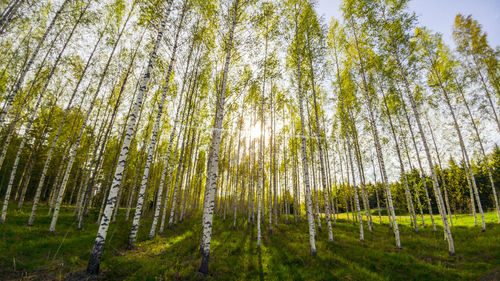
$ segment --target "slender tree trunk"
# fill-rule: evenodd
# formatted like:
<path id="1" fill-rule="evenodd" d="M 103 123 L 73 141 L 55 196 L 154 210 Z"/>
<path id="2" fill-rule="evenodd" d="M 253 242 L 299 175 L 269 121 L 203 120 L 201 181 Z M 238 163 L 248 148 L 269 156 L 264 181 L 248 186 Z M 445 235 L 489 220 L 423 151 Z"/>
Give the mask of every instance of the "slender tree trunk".
<path id="1" fill-rule="evenodd" d="M 481 71 L 476 59 L 474 57 L 473 60 L 476 67 L 476 70 L 480 78 L 481 82 L 481 84 L 486 95 L 490 106 L 492 110 L 493 116 L 496 122 L 499 131 L 500 133 L 500 122 L 496 111 L 495 106 L 492 99 L 490 91 L 489 92 L 488 87 L 484 77 Z"/>
<path id="2" fill-rule="evenodd" d="M 467 101 L 464 94 L 463 90 L 460 85 L 458 88 L 465 105 L 469 116 L 471 120 L 471 123 L 478 141 L 486 168 L 487 170 L 488 176 L 492 190 L 492 194 L 494 198 L 496 212 L 497 212 L 498 221 L 500 224 L 500 209 L 497 195 L 492 174 L 492 170 L 489 163 L 479 132 L 478 128 L 472 114 L 471 110 Z M 439 163 L 439 164 L 441 168 L 441 163 Z M 439 155 L 438 159 L 439 161 Z M 458 85 L 458 81 L 457 82 Z"/>
<path id="3" fill-rule="evenodd" d="M 223 71 L 223 76 L 220 89 L 217 98 L 215 117 L 212 135 L 212 141 L 209 152 L 206 185 L 207 192 L 204 201 L 204 206 L 202 220 L 203 231 L 200 249 L 202 259 L 199 271 L 205 275 L 208 273 L 208 266 L 210 251 L 210 244 L 212 233 L 212 225 L 214 206 L 214 200 L 216 188 L 218 168 L 217 165 L 218 161 L 221 136 L 221 130 L 223 123 L 225 98 L 227 87 L 227 78 L 229 70 L 229 62 L 230 62 L 234 31 L 238 20 L 238 14 L 239 0 L 235 0 L 233 4 L 232 19 L 231 27 L 229 33 L 228 43 L 226 52 L 225 63 Z"/>
<path id="4" fill-rule="evenodd" d="M 21 88 L 24 81 L 26 75 L 32 66 L 46 38 L 53 28 L 57 20 L 63 11 L 65 7 L 70 1 L 68 0 L 64 0 L 64 1 L 59 8 L 46 29 L 42 37 L 38 42 L 38 43 L 30 57 L 28 62 L 21 71 L 21 73 L 16 82 L 14 87 L 8 96 L 4 106 L 4 110 L 0 112 L 0 126 L 4 126 L 3 125 L 6 115 L 13 103 L 16 96 L 21 92 Z"/>
<path id="5" fill-rule="evenodd" d="M 355 216 L 359 219 L 360 235 L 360 241 L 364 242 L 364 232 L 363 225 L 361 208 L 359 202 L 358 189 L 356 185 L 354 164 L 352 158 L 351 151 L 351 147 L 348 143 L 347 151 L 348 155 L 348 160 L 350 165 L 352 178 L 352 185 L 354 190 L 354 194 L 355 204 L 357 216 Z M 353 211 L 353 215 L 354 217 L 354 213 Z"/>
<path id="6" fill-rule="evenodd" d="M 92 274 L 97 274 L 99 270 L 100 260 L 104 246 L 106 236 L 109 225 L 110 216 L 115 206 L 117 192 L 122 180 L 124 165 L 129 151 L 129 147 L 135 126 L 137 115 L 142 105 L 144 94 L 151 75 L 151 72 L 157 56 L 157 52 L 165 30 L 172 0 L 169 0 L 169 7 L 165 13 L 160 25 L 153 49 L 150 55 L 146 69 L 142 78 L 138 94 L 136 98 L 133 112 L 130 118 L 125 139 L 120 150 L 120 155 L 113 179 L 112 187 L 109 194 L 104 212 L 94 244 L 87 268 L 87 273 Z"/>
<path id="7" fill-rule="evenodd" d="M 321 220 L 319 208 L 319 201 L 316 180 L 315 166 L 314 149 L 313 150 L 314 144 L 315 143 L 311 142 L 309 148 L 310 148 L 311 162 L 311 170 L 313 183 L 312 184 L 313 187 L 312 190 L 313 209 L 317 220 L 318 226 L 318 231 L 321 232 L 322 230 Z M 306 102 L 308 124 L 309 130 L 311 133 L 312 131 L 311 121 L 310 117 L 309 108 Z"/>
<path id="8" fill-rule="evenodd" d="M 23 177 L 23 178 L 20 183 L 19 188 L 21 192 L 20 193 L 18 204 L 16 210 L 21 210 L 22 207 L 24 202 L 27 189 L 32 173 L 35 161 L 37 160 L 35 156 L 32 156 L 27 165 L 27 172 Z"/>
<path id="9" fill-rule="evenodd" d="M 15 0 L 11 2 L 2 13 L 0 17 L 0 36 L 4 35 L 4 34 L 6 30 L 17 14 L 18 9 L 23 5 L 26 0 Z"/>
<path id="10" fill-rule="evenodd" d="M 482 231 L 485 231 L 485 223 L 484 214 L 476 182 L 470 163 L 469 157 L 466 149 L 465 145 L 457 119 L 450 100 L 449 95 L 444 86 L 440 76 L 437 70 L 436 71 L 434 60 L 430 59 L 431 66 L 435 76 L 438 80 L 439 85 L 442 91 L 445 98 L 445 101 L 451 114 L 454 125 L 465 160 L 466 170 L 467 175 L 470 179 L 473 189 L 478 208 L 479 209 L 482 221 Z"/>
<path id="11" fill-rule="evenodd" d="M 428 209 L 433 227 L 433 231 L 436 232 L 437 230 L 436 225 L 434 219 L 430 197 L 428 192 L 427 185 L 426 177 L 424 171 L 423 166 L 421 162 L 419 150 L 416 141 L 416 139 L 410 119 L 406 106 L 407 105 L 403 102 L 402 105 L 403 110 L 407 123 L 410 133 L 410 138 L 411 136 L 413 146 L 416 154 L 417 161 L 419 168 L 421 178 L 422 176 L 423 187 L 426 198 Z M 402 94 L 398 91 L 397 92 L 398 94 L 402 101 L 403 101 L 403 98 Z"/>
<path id="12" fill-rule="evenodd" d="M 299 34 L 298 32 L 299 16 L 301 12 L 301 7 L 299 6 L 297 11 L 295 15 L 295 37 L 296 45 L 295 54 L 297 58 L 297 80 L 298 88 L 297 93 L 299 102 L 301 143 L 302 165 L 304 177 L 304 181 L 306 192 L 305 198 L 306 202 L 306 212 L 308 223 L 309 232 L 310 252 L 313 257 L 317 256 L 316 255 L 315 230 L 313 214 L 312 198 L 309 179 L 308 159 L 306 147 L 307 147 L 305 135 L 305 126 L 303 98 L 302 85 L 301 55 L 299 51 Z"/>
<path id="13" fill-rule="evenodd" d="M 49 122 L 51 121 L 53 112 L 56 106 L 59 99 L 63 93 L 61 90 L 57 95 L 55 99 L 50 108 L 49 113 L 43 127 L 38 135 L 35 140 L 35 144 L 32 151 L 30 153 L 21 181 L 19 184 L 19 188 L 22 189 L 21 193 L 21 197 L 18 203 L 17 210 L 20 210 L 23 204 L 25 197 L 30 178 L 31 178 L 32 172 L 33 167 L 36 160 L 36 154 L 39 148 L 42 143 L 45 136 L 46 131 L 49 126 Z M 64 89 L 66 85 L 62 87 Z"/>
<path id="14" fill-rule="evenodd" d="M 195 41 L 193 40 L 189 50 L 189 52 L 183 77 L 183 80 L 180 93 L 181 93 L 176 110 L 175 116 L 172 129 L 170 134 L 166 157 L 164 167 L 162 173 L 162 178 L 164 174 L 166 178 L 166 185 L 167 189 L 165 193 L 165 198 L 164 198 L 162 214 L 159 232 L 160 236 L 163 232 L 166 218 L 166 214 L 168 209 L 168 200 L 171 183 L 172 176 L 171 171 L 171 167 L 175 166 L 176 159 L 176 155 L 178 139 L 174 150 L 174 157 L 172 165 L 170 163 L 170 156 L 172 152 L 172 143 L 173 145 L 176 130 L 179 119 L 178 119 L 183 103 L 183 95 L 189 68 Z M 180 118 L 181 123 L 184 118 L 186 103 L 182 112 L 182 117 Z M 149 232 L 151 233 L 154 231 L 153 229 Z M 197 65 L 198 61 L 194 63 Z M 187 87 L 190 88 L 190 86 Z"/>
<path id="15" fill-rule="evenodd" d="M 413 184 L 415 191 L 415 196 L 422 220 L 423 228 L 427 227 L 426 226 L 424 218 L 423 210 L 421 202 L 419 192 L 418 185 L 414 180 L 412 186 Z M 400 133 L 405 152 L 408 162 L 408 164 L 410 172 L 414 170 L 409 153 L 409 150 L 408 145 L 406 139 L 406 135 L 402 132 L 404 131 L 400 130 Z M 397 115 L 396 116 L 398 120 L 399 126 L 401 128 L 403 127 L 403 123 L 401 122 L 400 117 L 401 116 Z"/>
<path id="16" fill-rule="evenodd" d="M 353 120 L 350 116 L 353 139 L 354 148 L 354 152 L 357 164 L 360 181 L 361 196 L 362 196 L 368 227 L 370 232 L 372 232 L 373 225 L 372 221 L 371 216 L 368 197 L 366 190 L 366 183 L 362 158 L 361 152 L 356 125 Z M 347 110 L 347 114 L 351 116 L 350 110 Z"/>
<path id="17" fill-rule="evenodd" d="M 450 219 L 450 225 L 453 226 L 452 216 L 450 204 L 448 198 L 447 190 L 444 176 L 441 176 L 441 182 L 443 186 L 443 188 L 445 192 L 445 202 L 447 207 L 449 219 Z M 427 117 L 427 123 L 429 130 L 431 134 L 431 137 L 434 147 L 438 161 L 439 168 L 442 172 L 442 166 L 440 157 L 439 152 L 437 148 L 437 146 L 434 135 L 433 130 Z M 469 184 L 469 188 L 471 188 L 470 183 Z"/>
<path id="18" fill-rule="evenodd" d="M 25 133 L 18 149 L 17 153 L 11 173 L 6 193 L 4 200 L 4 203 L 0 220 L 1 224 L 5 221 L 7 210 L 8 203 L 13 182 L 15 178 L 16 173 L 22 151 L 27 140 L 28 134 L 30 130 L 36 116 L 42 100 L 47 89 L 51 79 L 56 70 L 60 60 L 68 44 L 83 16 L 88 8 L 89 4 L 87 4 L 85 8 L 80 15 L 73 27 L 70 33 L 56 59 L 47 78 L 46 82 L 38 97 L 36 104 L 33 109 L 26 127 L 26 133 Z M 0 116 L 0 125 L 3 121 Z M 58 207 L 56 205 L 56 211 L 58 211 Z M 59 201 L 58 201 L 60 206 L 60 199 Z"/>
<path id="19" fill-rule="evenodd" d="M 37 83 L 38 79 L 42 73 L 43 68 L 44 70 L 46 60 L 48 59 L 52 49 L 53 49 L 57 40 L 64 30 L 62 28 L 54 37 L 49 45 L 48 50 L 40 63 L 40 64 L 34 77 L 29 89 L 24 97 L 20 107 L 17 111 L 15 116 L 9 126 L 9 131 L 6 137 L 4 138 L 3 143 L 4 143 L 2 151 L 0 155 L 0 168 L 1 168 L 5 159 L 8 147 L 12 138 L 14 134 L 17 123 L 21 118 L 22 110 L 27 104 L 29 101 L 30 94 Z M 2 122 L 0 119 L 0 126 L 2 126 Z M 21 73 L 18 75 L 20 76 L 23 74 Z M 6 104 L 3 105 L 6 107 Z"/>
<path id="20" fill-rule="evenodd" d="M 433 187 L 440 214 L 443 222 L 443 226 L 447 242 L 449 247 L 449 253 L 454 256 L 455 252 L 454 245 L 452 235 L 448 223 L 447 217 L 443 207 L 444 203 L 442 198 L 438 181 L 437 176 L 435 172 L 433 164 L 432 159 L 423 128 L 421 124 L 420 117 L 415 100 L 411 91 L 409 87 L 409 84 L 406 78 L 406 73 L 403 69 L 397 53 L 395 55 L 397 66 L 401 74 L 406 90 L 409 101 L 410 99 L 410 104 L 415 117 L 420 134 L 424 147 L 432 177 L 433 181 Z"/>
<path id="21" fill-rule="evenodd" d="M 418 232 L 418 223 L 416 218 L 415 211 L 410 190 L 408 186 L 407 178 L 403 162 L 401 155 L 401 151 L 399 145 L 396 133 L 393 122 L 391 117 L 391 113 L 389 109 L 385 93 L 381 91 L 383 96 L 385 108 L 389 122 L 390 127 L 393 138 L 394 141 L 400 167 L 401 178 L 403 179 L 403 184 L 405 191 L 407 203 L 407 207 L 410 214 L 412 223 L 414 224 L 415 232 L 419 233 Z"/>
<path id="22" fill-rule="evenodd" d="M 371 160 L 373 169 L 374 179 L 374 188 L 376 196 L 377 205 L 377 209 L 379 218 L 379 223 L 382 224 L 381 213 L 380 203 L 379 199 L 377 182 L 377 178 L 375 164 L 373 158 L 374 158 L 372 155 Z"/>
<path id="23" fill-rule="evenodd" d="M 297 154 L 296 143 L 294 139 L 293 142 L 293 152 L 292 156 L 293 164 L 293 186 L 294 206 L 293 204 L 294 210 L 294 221 L 297 226 L 298 218 L 298 217 L 300 213 L 300 204 L 298 190 L 298 183 L 299 179 L 297 169 L 298 171 L 297 162 Z"/>
<path id="24" fill-rule="evenodd" d="M 129 240 L 128 249 L 133 249 L 141 217 L 144 198 L 145 191 L 148 181 L 150 166 L 152 161 L 152 157 L 156 144 L 158 132 L 160 130 L 161 118 L 166 97 L 168 90 L 171 73 L 172 71 L 177 49 L 178 38 L 183 25 L 183 21 L 186 11 L 186 5 L 187 1 L 184 1 L 184 4 L 178 25 L 171 57 L 169 64 L 165 83 L 162 92 L 161 100 L 158 107 L 158 111 L 155 122 L 147 154 L 145 166 L 141 183 L 137 203 L 133 220 L 131 232 L 129 236 Z"/>
<path id="25" fill-rule="evenodd" d="M 237 216 L 238 202 L 237 197 L 238 199 L 238 184 L 239 172 L 240 162 L 239 164 L 240 159 L 241 139 L 241 133 L 243 122 L 243 116 L 241 113 L 240 118 L 239 124 L 238 145 L 237 151 L 236 166 L 237 164 L 236 171 L 235 189 L 234 212 L 233 229 L 236 229 Z"/>
<path id="26" fill-rule="evenodd" d="M 178 190 L 183 185 L 178 181 L 182 180 L 184 172 L 185 164 L 184 166 L 186 146 L 189 138 L 190 133 L 189 124 L 185 129 L 184 133 L 183 133 L 181 150 L 179 158 L 179 162 L 177 168 L 176 177 L 172 197 L 172 202 L 169 219 L 168 228 L 171 228 L 174 221 L 174 217 L 176 208 L 177 200 L 177 196 Z M 189 102 L 187 116 L 189 121 L 189 119 L 192 107 L 192 102 L 191 97 L 189 97 Z"/>
<path id="27" fill-rule="evenodd" d="M 336 146 L 337 150 L 337 154 L 339 155 L 339 160 L 340 172 L 342 184 L 341 188 L 342 188 L 344 195 L 344 202 L 346 207 L 346 211 L 347 221 L 350 222 L 349 209 L 349 203 L 347 199 L 346 189 L 347 189 L 345 185 L 346 182 L 344 178 L 342 155 L 339 151 L 338 144 L 337 142 Z"/>
<path id="28" fill-rule="evenodd" d="M 31 213 L 28 224 L 30 226 L 32 226 L 34 222 L 34 219 L 38 205 L 41 191 L 45 181 L 46 174 L 48 170 L 50 162 L 52 158 L 54 150 L 60 135 L 65 121 L 69 113 L 71 108 L 72 102 L 85 75 L 94 54 L 102 38 L 104 33 L 101 33 L 89 57 L 85 66 L 75 87 L 72 93 L 71 97 L 65 110 L 57 131 L 56 135 L 53 140 L 46 159 L 44 165 L 36 190 Z M 82 103 L 85 95 L 82 94 Z"/>
<path id="29" fill-rule="evenodd" d="M 361 55 L 356 32 L 356 28 L 353 24 L 353 30 L 356 48 L 361 70 L 362 81 L 363 85 L 363 91 L 365 98 L 367 102 L 369 121 L 372 132 L 378 160 L 379 164 L 384 185 L 385 185 L 387 199 L 393 222 L 392 223 L 395 236 L 396 244 L 397 248 L 401 248 L 401 244 L 399 234 L 399 230 L 397 221 L 393 205 L 393 201 L 387 175 L 380 142 L 374 116 L 372 103 L 372 99 L 369 92 L 364 68 L 364 61 Z"/>

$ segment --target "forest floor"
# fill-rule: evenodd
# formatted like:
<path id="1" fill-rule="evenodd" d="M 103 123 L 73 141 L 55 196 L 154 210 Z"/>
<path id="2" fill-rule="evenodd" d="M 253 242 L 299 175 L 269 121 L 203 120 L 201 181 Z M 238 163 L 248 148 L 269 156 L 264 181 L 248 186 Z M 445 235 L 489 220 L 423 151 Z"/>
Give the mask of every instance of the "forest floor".
<path id="1" fill-rule="evenodd" d="M 359 242 L 359 225 L 346 221 L 346 215 L 342 214 L 334 229 L 334 242 L 328 242 L 326 224 L 322 222 L 323 229 L 317 236 L 317 258 L 309 255 L 309 240 L 305 218 L 296 226 L 290 218 L 290 224 L 285 224 L 283 220 L 269 235 L 267 219 L 263 224 L 263 244 L 259 251 L 256 247 L 256 226 L 248 226 L 244 220 L 238 220 L 237 230 L 232 229 L 232 215 L 225 221 L 215 216 L 210 259 L 210 275 L 203 279 L 214 280 L 498 280 L 500 276 L 500 228 L 495 212 L 485 213 L 486 231 L 481 233 L 481 227 L 475 227 L 471 215 L 454 215 L 453 237 L 457 255 L 450 256 L 440 225 L 437 232 L 433 232 L 430 217 L 425 216 L 427 226 L 417 234 L 410 227 L 408 217 L 398 217 L 403 249 L 396 249 L 392 231 L 385 220 L 380 225 L 378 215 L 374 212 L 373 219 L 375 223 L 372 233 L 364 223 L 365 242 Z M 96 210 L 92 210 L 82 230 L 78 230 L 72 215 L 72 208 L 62 208 L 55 234 L 48 233 L 50 218 L 46 216 L 49 208 L 42 206 L 38 211 L 39 216 L 32 227 L 26 226 L 31 208 L 27 205 L 19 212 L 12 205 L 5 223 L 0 225 L 0 280 L 64 280 L 69 274 L 85 269 L 97 230 L 96 219 Z M 146 218 L 142 220 L 135 249 L 126 251 L 130 223 L 124 223 L 124 211 L 120 210 L 117 220 L 110 227 L 102 259 L 100 280 L 192 280 L 202 279 L 197 272 L 201 259 L 198 251 L 201 234 L 200 216 L 189 218 L 151 240 L 146 240 L 152 219 Z M 436 223 L 441 224 L 439 218 L 435 216 Z"/>

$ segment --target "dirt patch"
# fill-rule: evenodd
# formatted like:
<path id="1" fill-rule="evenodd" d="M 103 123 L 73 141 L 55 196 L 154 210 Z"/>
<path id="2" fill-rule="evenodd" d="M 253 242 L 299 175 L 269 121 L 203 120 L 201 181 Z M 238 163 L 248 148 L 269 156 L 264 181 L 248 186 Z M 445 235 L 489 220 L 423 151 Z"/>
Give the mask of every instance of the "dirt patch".
<path id="1" fill-rule="evenodd" d="M 55 273 L 50 271 L 40 270 L 35 271 L 31 272 L 27 272 L 23 270 L 13 271 L 8 271 L 0 270 L 0 280 L 52 280 L 56 280 L 58 279 Z"/>
<path id="2" fill-rule="evenodd" d="M 438 263 L 438 259 L 436 259 L 436 258 L 432 256 L 425 255 L 421 257 L 421 261 L 422 260 L 429 264 L 434 264 L 434 265 Z"/>
<path id="3" fill-rule="evenodd" d="M 81 271 L 72 272 L 68 274 L 65 276 L 65 280 L 70 281 L 90 281 L 105 280 L 106 278 L 105 274 L 103 273 L 101 273 L 97 275 L 90 275 L 85 271 L 87 270 L 79 270 Z"/>
<path id="4" fill-rule="evenodd" d="M 494 259 L 493 258 L 491 255 L 483 253 L 484 252 L 480 252 L 480 254 L 479 252 L 477 256 L 479 256 L 477 257 L 485 261 L 485 262 L 489 262 Z"/>
<path id="5" fill-rule="evenodd" d="M 477 279 L 479 281 L 493 281 L 500 280 L 500 268 L 496 269 L 495 269 L 486 274 L 482 276 Z"/>

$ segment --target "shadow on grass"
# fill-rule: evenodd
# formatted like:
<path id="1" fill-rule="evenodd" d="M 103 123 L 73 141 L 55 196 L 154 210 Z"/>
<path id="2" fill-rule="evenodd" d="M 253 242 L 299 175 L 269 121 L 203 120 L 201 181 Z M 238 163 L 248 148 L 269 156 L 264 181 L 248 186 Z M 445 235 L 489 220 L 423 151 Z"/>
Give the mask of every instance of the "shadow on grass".
<path id="1" fill-rule="evenodd" d="M 455 225 L 452 229 L 457 255 L 449 257 L 441 226 L 436 233 L 429 224 L 417 234 L 403 219 L 400 223 L 401 238 L 403 249 L 396 249 L 392 230 L 387 225 L 375 223 L 373 232 L 365 231 L 365 243 L 359 242 L 359 226 L 340 217 L 334 229 L 334 243 L 327 240 L 327 231 L 318 232 L 316 243 L 318 256 L 314 258 L 310 256 L 307 225 L 304 220 L 298 224 L 280 224 L 273 230 L 273 234 L 263 233 L 261 249 L 257 249 L 255 227 L 241 218 L 235 231 L 232 227 L 232 220 L 215 219 L 211 246 L 210 273 L 205 280 L 472 280 L 496 269 L 500 263 L 500 228 L 493 213 L 489 213 L 486 233 L 473 226 L 473 220 L 466 216 L 459 216 Z M 71 207 L 61 214 L 55 234 L 49 234 L 50 217 L 46 216 L 47 208 L 42 206 L 33 228 L 25 226 L 29 215 L 29 206 L 20 212 L 10 211 L 7 222 L 0 226 L 0 280 L 3 272 L 7 277 L 18 276 L 24 273 L 44 275 L 46 279 L 64 278 L 65 273 L 85 269 L 97 228 L 95 221 L 98 212 L 92 209 L 83 230 L 77 230 Z M 200 278 L 197 272 L 201 260 L 198 251 L 201 236 L 200 215 L 189 217 L 171 229 L 167 229 L 162 236 L 147 240 L 151 220 L 146 218 L 141 222 L 136 249 L 125 252 L 131 222 L 124 222 L 124 212 L 119 212 L 116 223 L 111 224 L 101 266 L 105 277 L 114 280 L 196 280 Z"/>

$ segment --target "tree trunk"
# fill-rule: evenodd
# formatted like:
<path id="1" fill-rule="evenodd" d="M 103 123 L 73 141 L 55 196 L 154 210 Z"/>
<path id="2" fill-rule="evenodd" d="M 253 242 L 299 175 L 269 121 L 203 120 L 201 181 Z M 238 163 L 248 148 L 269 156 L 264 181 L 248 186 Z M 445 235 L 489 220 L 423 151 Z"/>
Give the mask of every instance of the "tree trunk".
<path id="1" fill-rule="evenodd" d="M 389 109 L 385 93 L 381 91 L 382 92 L 385 108 L 389 122 L 390 127 L 393 138 L 395 144 L 396 152 L 400 166 L 400 171 L 403 182 L 403 186 L 404 186 L 407 203 L 407 207 L 411 217 L 412 224 L 414 225 L 415 230 L 418 234 L 418 224 L 415 213 L 414 207 L 410 190 L 408 186 L 406 174 L 404 167 L 403 161 L 401 156 L 401 152 L 393 122 L 392 123 L 391 113 Z"/>
<path id="2" fill-rule="evenodd" d="M 407 123 L 410 133 L 410 135 L 414 149 L 416 154 L 417 162 L 419 167 L 420 175 L 422 178 L 423 186 L 426 199 L 431 220 L 433 227 L 433 231 L 436 232 L 437 230 L 435 223 L 432 209 L 432 205 L 430 199 L 429 193 L 428 193 L 426 177 L 424 171 L 423 166 L 421 162 L 419 150 L 416 142 L 416 138 L 414 133 L 413 131 L 413 127 L 410 120 L 406 106 L 404 102 L 402 102 L 402 106 Z M 402 94 L 398 90 L 397 92 L 401 100 L 404 101 Z"/>
<path id="3" fill-rule="evenodd" d="M 236 229 L 237 216 L 238 202 L 238 184 L 239 172 L 240 162 L 239 164 L 240 159 L 241 139 L 241 133 L 243 122 L 243 116 L 244 115 L 240 114 L 239 126 L 238 143 L 237 153 L 236 162 L 237 167 L 236 170 L 235 192 L 234 208 L 234 212 L 233 229 Z"/>
<path id="4" fill-rule="evenodd" d="M 62 131 L 63 125 L 69 113 L 71 108 L 72 102 L 75 96 L 89 66 L 93 56 L 102 38 L 104 33 L 101 33 L 88 59 L 86 64 L 76 85 L 73 91 L 58 128 L 56 135 L 53 140 L 46 159 L 44 165 L 36 190 L 31 213 L 28 224 L 30 226 L 32 226 L 34 222 L 34 219 L 38 205 L 41 191 L 45 181 L 46 174 L 48 170 L 50 162 L 52 158 L 54 150 L 60 135 Z M 85 95 L 82 94 L 82 103 Z"/>
<path id="5" fill-rule="evenodd" d="M 355 216 L 355 217 L 359 219 L 360 236 L 360 241 L 364 242 L 364 231 L 363 227 L 362 214 L 360 206 L 358 192 L 355 179 L 355 173 L 354 164 L 352 158 L 351 147 L 349 143 L 348 144 L 346 152 L 348 155 L 348 159 L 349 165 L 351 169 L 352 180 L 352 184 L 354 192 L 354 197 L 357 216 Z M 349 174 L 349 171 L 347 171 L 347 174 Z M 353 216 L 354 218 L 354 210 L 353 212 Z"/>
<path id="6" fill-rule="evenodd" d="M 489 163 L 479 132 L 468 103 L 465 97 L 463 90 L 461 86 L 459 86 L 458 89 L 460 93 L 465 105 L 469 116 L 471 120 L 471 123 L 478 141 L 486 168 L 487 170 L 488 176 L 492 190 L 492 194 L 494 198 L 495 207 L 497 214 L 498 221 L 500 224 L 500 209 L 497 195 L 492 174 L 492 170 Z M 456 81 L 458 86 L 458 81 Z M 438 159 L 439 161 L 439 156 Z"/>
<path id="7" fill-rule="evenodd" d="M 124 166 L 129 150 L 129 146 L 131 141 L 131 137 L 135 128 L 137 114 L 142 105 L 144 94 L 151 75 L 151 72 L 157 56 L 157 52 L 165 30 L 172 0 L 169 1 L 169 6 L 161 22 L 157 37 L 147 65 L 146 69 L 142 78 L 138 94 L 135 100 L 134 109 L 128 124 L 126 136 L 120 150 L 120 154 L 118 162 L 104 212 L 94 244 L 87 268 L 87 273 L 92 274 L 97 274 L 99 270 L 100 260 L 102 253 L 109 224 L 110 216 L 115 206 L 117 192 L 122 180 Z"/>
<path id="8" fill-rule="evenodd" d="M 26 133 L 25 133 L 18 149 L 17 153 L 11 173 L 6 193 L 4 200 L 4 204 L 2 210 L 2 214 L 0 220 L 1 224 L 5 221 L 8 203 L 13 182 L 15 178 L 16 173 L 22 151 L 27 140 L 28 134 L 32 126 L 37 113 L 39 107 L 50 82 L 50 81 L 56 70 L 60 60 L 64 52 L 76 29 L 87 9 L 90 3 L 85 6 L 85 9 L 81 12 L 79 17 L 73 27 L 70 33 L 56 59 L 53 65 L 45 83 L 40 93 L 35 106 L 34 107 L 26 128 Z M 3 121 L 1 116 L 0 117 L 0 126 Z M 57 205 L 55 210 L 58 211 Z M 8 103 L 10 98 L 8 97 Z"/>
<path id="9" fill-rule="evenodd" d="M 212 234 L 212 225 L 214 206 L 214 201 L 218 169 L 217 165 L 218 163 L 222 124 L 224 116 L 224 110 L 225 98 L 227 87 L 227 78 L 229 70 L 229 64 L 231 56 L 231 52 L 234 32 L 238 17 L 239 0 L 234 0 L 233 7 L 231 28 L 230 28 L 222 80 L 220 89 L 220 93 L 218 93 L 215 117 L 212 135 L 212 141 L 209 152 L 206 185 L 207 192 L 204 201 L 204 206 L 202 220 L 203 231 L 200 249 L 202 255 L 202 259 L 199 271 L 205 275 L 208 273 L 208 266 L 210 250 L 210 242 Z"/>
<path id="10" fill-rule="evenodd" d="M 55 23 L 63 11 L 69 0 L 64 0 L 60 7 L 52 19 L 49 25 L 42 36 L 30 57 L 30 58 L 27 64 L 22 70 L 20 75 L 16 82 L 16 83 L 10 94 L 7 97 L 4 107 L 3 111 L 0 112 L 0 126 L 2 126 L 4 122 L 6 116 L 16 96 L 21 92 L 21 88 L 25 77 L 28 72 L 33 64 L 44 42 L 48 35 L 54 27 Z"/>
<path id="11" fill-rule="evenodd" d="M 360 65 L 362 80 L 363 88 L 363 92 L 367 103 L 369 120 L 370 125 L 373 136 L 375 146 L 382 177 L 382 179 L 386 189 L 387 200 L 389 204 L 389 210 L 390 210 L 393 222 L 392 223 L 393 229 L 395 236 L 396 244 L 397 248 L 401 248 L 401 244 L 399 234 L 399 230 L 397 220 L 394 209 L 392 197 L 387 174 L 383 157 L 382 152 L 382 148 L 380 142 L 372 105 L 372 99 L 369 92 L 365 74 L 364 66 L 364 62 L 362 58 L 359 46 L 356 32 L 356 28 L 352 25 L 354 36 L 356 49 Z"/>
<path id="12" fill-rule="evenodd" d="M 482 221 L 482 231 L 485 231 L 485 222 L 483 210 L 479 195 L 478 189 L 477 187 L 475 178 L 471 167 L 469 157 L 465 145 L 457 119 L 450 100 L 449 95 L 444 86 L 440 76 L 438 72 L 435 67 L 434 60 L 430 59 L 431 66 L 435 76 L 438 80 L 439 85 L 442 91 L 445 98 L 445 101 L 450 112 L 459 141 L 461 149 L 464 155 L 467 175 L 472 183 L 474 193 L 478 208 L 479 209 Z"/>
<path id="13" fill-rule="evenodd" d="M 407 95 L 410 102 L 411 107 L 414 114 L 426 154 L 433 181 L 433 187 L 440 214 L 443 222 L 443 226 L 446 238 L 449 248 L 449 253 L 454 256 L 455 252 L 454 245 L 452 235 L 448 223 L 447 217 L 443 207 L 444 203 L 442 198 L 438 181 L 434 168 L 433 164 L 432 159 L 423 128 L 420 121 L 420 115 L 417 109 L 417 106 L 412 93 L 409 87 L 409 83 L 406 79 L 406 74 L 402 67 L 401 63 L 396 53 L 396 62 L 405 86 Z"/>
<path id="14" fill-rule="evenodd" d="M 187 1 L 184 1 L 184 4 L 180 18 L 175 38 L 171 56 L 166 76 L 166 80 L 162 90 L 161 100 L 158 107 L 158 110 L 147 154 L 145 166 L 142 179 L 136 208 L 133 220 L 131 232 L 129 236 L 129 240 L 128 249 L 133 249 L 141 217 L 145 191 L 148 181 L 150 166 L 152 161 L 152 157 L 156 144 L 157 136 L 160 129 L 161 119 L 163 113 L 163 109 L 169 85 L 170 78 L 176 54 L 179 35 L 182 28 L 185 14 L 187 10 L 186 5 Z"/>

